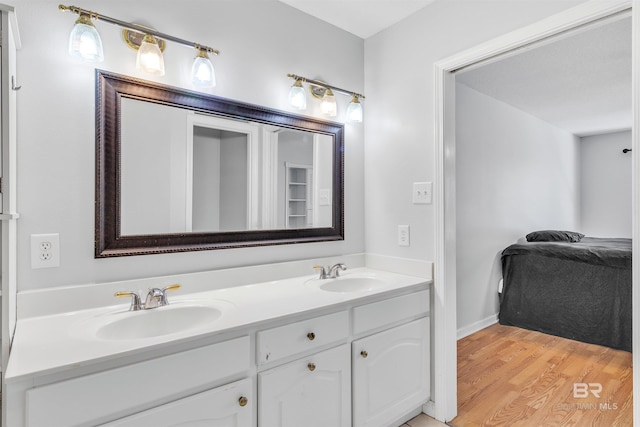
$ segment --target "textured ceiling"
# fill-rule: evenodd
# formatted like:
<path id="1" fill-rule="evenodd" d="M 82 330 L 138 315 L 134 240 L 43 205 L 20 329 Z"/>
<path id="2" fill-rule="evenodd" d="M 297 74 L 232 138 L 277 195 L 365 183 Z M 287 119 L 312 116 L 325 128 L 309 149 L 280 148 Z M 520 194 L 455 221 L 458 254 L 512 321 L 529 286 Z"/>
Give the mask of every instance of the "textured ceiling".
<path id="1" fill-rule="evenodd" d="M 280 0 L 280 1 L 356 35 L 361 38 L 365 39 L 394 24 L 434 1 L 435 0 Z"/>
<path id="2" fill-rule="evenodd" d="M 511 105 L 558 127 L 580 136 L 630 129 L 632 124 L 631 75 L 632 68 L 631 55 L 631 18 L 627 17 L 604 24 L 594 24 L 587 30 L 579 31 L 574 34 L 559 37 L 554 41 L 479 67 L 459 72 L 456 76 L 456 80 L 482 93 Z"/>

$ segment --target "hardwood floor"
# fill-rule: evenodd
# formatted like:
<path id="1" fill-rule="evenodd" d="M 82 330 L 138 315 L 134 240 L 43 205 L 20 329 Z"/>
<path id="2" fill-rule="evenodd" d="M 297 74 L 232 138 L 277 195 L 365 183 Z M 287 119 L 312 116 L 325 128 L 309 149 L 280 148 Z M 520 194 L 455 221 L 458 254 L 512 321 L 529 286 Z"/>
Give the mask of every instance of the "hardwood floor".
<path id="1" fill-rule="evenodd" d="M 632 355 L 628 352 L 583 343 L 523 329 L 496 324 L 458 341 L 458 416 L 449 424 L 458 427 L 491 426 L 632 426 Z"/>

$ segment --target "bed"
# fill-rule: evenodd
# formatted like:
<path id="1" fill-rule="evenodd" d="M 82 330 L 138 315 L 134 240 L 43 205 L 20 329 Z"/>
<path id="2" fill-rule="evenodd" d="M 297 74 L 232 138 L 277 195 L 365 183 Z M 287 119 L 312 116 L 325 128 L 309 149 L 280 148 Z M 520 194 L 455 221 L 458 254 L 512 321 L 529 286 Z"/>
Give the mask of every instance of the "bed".
<path id="1" fill-rule="evenodd" d="M 632 310 L 631 239 L 582 237 L 575 241 L 538 241 L 517 243 L 506 248 L 502 253 L 503 284 L 500 299 L 499 322 L 504 325 L 511 325 L 580 341 L 631 351 L 632 339 Z"/>

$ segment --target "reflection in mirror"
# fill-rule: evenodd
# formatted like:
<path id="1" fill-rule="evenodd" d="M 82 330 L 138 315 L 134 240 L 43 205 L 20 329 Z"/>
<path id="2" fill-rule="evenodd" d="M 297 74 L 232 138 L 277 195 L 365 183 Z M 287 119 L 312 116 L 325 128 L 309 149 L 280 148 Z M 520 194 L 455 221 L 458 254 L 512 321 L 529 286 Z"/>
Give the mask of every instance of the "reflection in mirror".
<path id="1" fill-rule="evenodd" d="M 343 125 L 297 116 L 201 94 L 98 71 L 97 115 L 96 256 L 101 257 L 329 240 L 341 240 L 343 236 L 342 166 Z"/>
<path id="2" fill-rule="evenodd" d="M 288 228 L 327 227 L 331 225 L 331 201 L 330 197 L 333 145 L 331 137 L 315 133 L 201 114 L 179 108 L 124 97 L 121 101 L 121 235 L 159 234 L 191 232 L 212 232 Z M 258 183 L 265 179 L 274 185 L 273 189 L 263 188 Z M 262 144 L 262 137 L 272 144 Z M 277 204 L 268 203 L 270 199 L 277 200 Z"/>

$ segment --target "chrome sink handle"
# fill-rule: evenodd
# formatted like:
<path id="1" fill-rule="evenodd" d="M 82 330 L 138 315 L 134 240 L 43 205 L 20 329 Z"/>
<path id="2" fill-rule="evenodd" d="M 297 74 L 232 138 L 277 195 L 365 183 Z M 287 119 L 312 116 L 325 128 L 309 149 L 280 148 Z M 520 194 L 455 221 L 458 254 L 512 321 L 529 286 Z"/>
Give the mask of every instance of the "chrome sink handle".
<path id="1" fill-rule="evenodd" d="M 140 297 L 137 292 L 129 291 L 123 291 L 121 292 L 117 292 L 113 295 L 116 297 L 126 297 L 131 296 L 131 304 L 130 306 L 129 311 L 135 311 L 142 310 L 143 308 Z"/>
<path id="2" fill-rule="evenodd" d="M 315 270 L 320 270 L 320 273 L 318 278 L 322 280 L 330 278 L 324 266 L 318 265 L 316 265 L 312 267 Z"/>
<path id="3" fill-rule="evenodd" d="M 169 286 L 162 289 L 158 288 L 150 288 L 146 297 L 144 304 L 144 309 L 151 309 L 167 305 L 169 304 L 166 293 L 168 291 L 179 289 L 181 287 L 179 284 L 175 284 Z"/>
<path id="4" fill-rule="evenodd" d="M 345 264 L 341 263 L 337 263 L 329 268 L 328 275 L 329 278 L 335 278 L 339 277 L 339 272 L 340 270 L 345 271 L 347 268 Z"/>
<path id="5" fill-rule="evenodd" d="M 162 289 L 162 292 L 161 305 L 168 305 L 169 303 L 168 299 L 167 298 L 167 292 L 170 291 L 176 290 L 181 288 L 181 284 L 172 284 Z"/>

